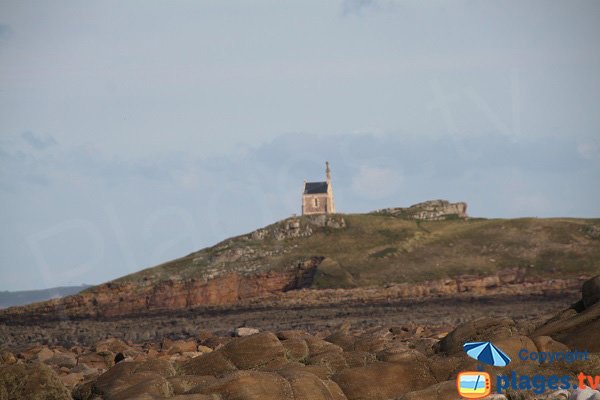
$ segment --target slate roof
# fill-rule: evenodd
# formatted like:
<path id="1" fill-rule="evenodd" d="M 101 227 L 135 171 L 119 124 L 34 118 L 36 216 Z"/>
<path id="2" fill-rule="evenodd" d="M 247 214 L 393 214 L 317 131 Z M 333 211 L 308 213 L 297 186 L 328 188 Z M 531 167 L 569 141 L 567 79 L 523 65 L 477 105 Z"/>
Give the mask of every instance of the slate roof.
<path id="1" fill-rule="evenodd" d="M 304 194 L 323 194 L 327 193 L 327 189 L 328 189 L 326 180 L 323 182 L 307 182 L 305 183 L 305 187 Z"/>

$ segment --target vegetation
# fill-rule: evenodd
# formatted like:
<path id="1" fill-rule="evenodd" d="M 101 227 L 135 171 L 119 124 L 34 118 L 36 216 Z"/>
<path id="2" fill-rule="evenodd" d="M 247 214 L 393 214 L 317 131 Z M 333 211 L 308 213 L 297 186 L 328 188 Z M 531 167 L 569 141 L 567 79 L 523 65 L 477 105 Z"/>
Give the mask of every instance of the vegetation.
<path id="1" fill-rule="evenodd" d="M 311 217 L 297 217 L 278 222 L 259 231 L 267 232 L 263 238 L 251 233 L 235 237 L 187 256 L 122 278 L 117 281 L 137 281 L 176 278 L 209 279 L 216 274 L 231 270 L 243 274 L 289 268 L 312 257 L 323 257 L 327 260 L 316 274 L 313 285 L 317 287 L 354 287 L 381 286 L 388 283 L 411 282 L 453 277 L 468 274 L 484 276 L 506 269 L 520 268 L 528 274 L 548 278 L 559 278 L 600 273 L 600 236 L 594 233 L 600 232 L 600 220 L 563 218 L 549 219 L 526 218 L 514 219 L 470 219 L 452 218 L 441 221 L 420 221 L 405 219 L 394 216 L 373 213 L 342 215 L 346 227 L 335 227 L 316 223 Z M 290 232 L 290 222 L 299 222 L 298 232 L 310 232 L 305 235 L 276 236 L 273 232 Z"/>

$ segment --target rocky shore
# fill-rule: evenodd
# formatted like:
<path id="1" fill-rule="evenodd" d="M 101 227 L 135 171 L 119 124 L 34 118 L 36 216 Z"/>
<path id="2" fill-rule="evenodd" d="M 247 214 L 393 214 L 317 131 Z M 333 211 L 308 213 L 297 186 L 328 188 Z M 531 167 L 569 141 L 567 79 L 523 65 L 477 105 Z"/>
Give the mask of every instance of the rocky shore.
<path id="1" fill-rule="evenodd" d="M 3 324 L 0 363 L 0 399 L 55 399 L 106 400 L 135 399 L 230 400 L 326 400 L 411 400 L 457 400 L 455 380 L 458 372 L 477 369 L 477 363 L 461 350 L 465 341 L 491 340 L 512 358 L 513 362 L 506 368 L 485 367 L 491 375 L 508 373 L 571 376 L 574 380 L 579 372 L 600 376 L 600 276 L 586 282 L 573 305 L 567 308 L 568 298 L 540 298 L 538 303 L 530 299 L 529 304 L 522 298 L 506 308 L 520 309 L 521 313 L 498 308 L 493 299 L 481 297 L 475 302 L 464 299 L 448 306 L 456 317 L 463 311 L 462 319 L 434 319 L 444 314 L 443 306 L 417 323 L 413 317 L 427 310 L 426 301 L 413 303 L 414 313 L 399 313 L 405 319 L 371 318 L 353 318 L 351 312 L 312 329 L 270 329 L 245 327 L 234 329 L 247 310 L 230 319 L 224 316 L 221 327 L 196 325 L 192 319 L 185 332 L 175 333 L 164 329 L 162 338 L 154 336 L 146 340 L 118 339 L 105 330 L 106 338 L 93 342 L 65 340 L 65 329 L 80 330 L 82 338 L 90 334 L 83 329 L 85 321 L 68 320 L 48 322 L 47 337 L 26 339 L 26 325 Z M 517 352 L 523 348 L 533 351 L 564 351 L 570 349 L 586 349 L 591 353 L 587 361 L 551 364 L 520 361 Z M 548 390 L 543 394 L 536 394 L 531 390 L 510 390 L 489 399 L 595 399 L 600 393 L 569 390 Z M 538 312 L 547 313 L 561 302 L 565 305 L 552 316 L 534 315 Z M 185 316 L 175 314 L 170 321 L 176 326 Z M 124 321 L 114 320 L 98 322 L 115 326 Z M 130 320 L 128 330 L 144 320 Z M 35 335 L 35 328 L 29 326 L 30 335 Z M 479 314 L 472 312 L 478 308 L 486 311 Z M 364 309 L 371 315 L 376 308 Z M 361 319 L 373 325 L 358 323 Z M 553 304 L 549 309 L 541 304 Z M 250 322 L 259 322 L 260 316 Z M 116 330 L 116 336 L 124 336 Z"/>

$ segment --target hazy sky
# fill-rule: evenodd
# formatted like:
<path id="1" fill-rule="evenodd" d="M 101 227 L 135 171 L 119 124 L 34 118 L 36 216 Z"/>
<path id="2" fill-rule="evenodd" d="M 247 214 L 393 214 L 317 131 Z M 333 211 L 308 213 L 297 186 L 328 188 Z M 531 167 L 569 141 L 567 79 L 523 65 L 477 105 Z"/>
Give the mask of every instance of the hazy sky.
<path id="1" fill-rule="evenodd" d="M 3 1 L 0 11 L 0 291 L 105 281 L 185 254 L 300 212 L 302 181 L 324 179 L 324 160 L 330 160 L 338 212 L 362 212 L 438 198 L 468 202 L 470 215 L 491 217 L 546 216 L 600 217 L 600 1 L 404 1 L 398 0 L 290 1 Z"/>

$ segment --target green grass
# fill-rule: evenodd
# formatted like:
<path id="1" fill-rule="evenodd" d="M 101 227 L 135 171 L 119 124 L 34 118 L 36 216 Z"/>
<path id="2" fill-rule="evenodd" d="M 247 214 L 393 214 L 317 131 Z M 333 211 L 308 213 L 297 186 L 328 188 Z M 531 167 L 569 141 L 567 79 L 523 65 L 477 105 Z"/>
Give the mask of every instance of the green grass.
<path id="1" fill-rule="evenodd" d="M 530 218 L 508 219 L 451 219 L 443 221 L 418 221 L 374 213 L 342 215 L 347 227 L 340 229 L 312 226 L 313 234 L 309 237 L 277 240 L 271 237 L 264 240 L 253 240 L 250 234 L 238 236 L 176 260 L 123 277 L 116 282 L 171 279 L 204 279 L 216 271 L 236 271 L 243 274 L 249 271 L 274 271 L 287 268 L 314 256 L 327 257 L 331 262 L 328 268 L 323 267 L 315 279 L 315 287 L 381 286 L 388 283 L 411 282 L 454 277 L 458 275 L 469 274 L 485 276 L 506 268 L 527 268 L 528 273 L 547 278 L 559 278 L 600 273 L 600 241 L 586 234 L 594 226 L 600 226 L 600 220 L 566 218 L 546 219 Z M 237 249 L 255 252 L 236 260 L 228 260 L 227 255 Z M 273 229 L 285 226 L 285 220 L 264 228 Z M 311 223 L 309 218 L 297 217 L 303 227 Z"/>

